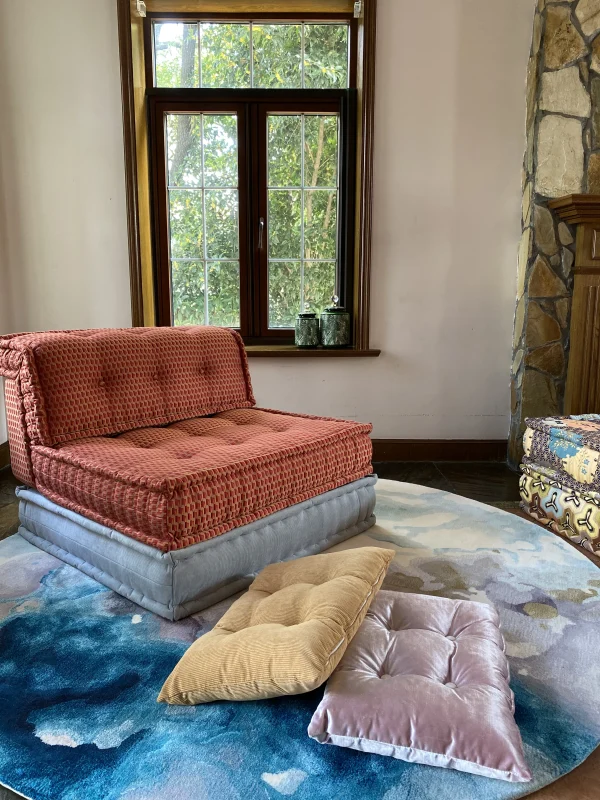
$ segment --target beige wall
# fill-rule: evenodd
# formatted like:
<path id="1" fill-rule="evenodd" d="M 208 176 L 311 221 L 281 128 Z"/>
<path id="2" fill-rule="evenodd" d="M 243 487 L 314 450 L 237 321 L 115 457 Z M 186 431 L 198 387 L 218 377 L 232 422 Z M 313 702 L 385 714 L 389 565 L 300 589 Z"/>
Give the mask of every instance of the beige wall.
<path id="1" fill-rule="evenodd" d="M 524 144 L 524 84 L 534 0 L 379 0 L 379 18 L 372 306 L 372 344 L 384 352 L 374 360 L 254 360 L 251 365 L 258 403 L 284 409 L 373 420 L 377 437 L 412 438 L 503 438 L 508 429 L 510 356 L 519 222 L 521 164 Z M 26 23 L 21 2 L 0 0 L 0 152 L 2 159 L 0 206 L 1 286 L 12 318 L 0 324 L 4 330 L 78 326 L 127 325 L 130 321 L 115 0 L 29 0 Z"/>
<path id="2" fill-rule="evenodd" d="M 0 154 L 3 162 L 0 178 L 0 232 L 3 276 L 9 275 L 7 288 L 12 314 L 11 325 L 21 330 L 130 324 L 120 91 L 115 2 L 111 0 L 32 0 L 24 5 L 14 0 L 0 0 Z"/>
<path id="3" fill-rule="evenodd" d="M 293 410 L 338 415 L 374 421 L 376 438 L 506 438 L 509 421 L 509 385 L 518 239 L 520 235 L 520 188 L 525 116 L 524 85 L 534 6 L 533 0 L 379 0 L 373 259 L 372 294 L 372 345 L 384 351 L 378 360 L 252 363 L 252 374 L 259 402 Z"/>

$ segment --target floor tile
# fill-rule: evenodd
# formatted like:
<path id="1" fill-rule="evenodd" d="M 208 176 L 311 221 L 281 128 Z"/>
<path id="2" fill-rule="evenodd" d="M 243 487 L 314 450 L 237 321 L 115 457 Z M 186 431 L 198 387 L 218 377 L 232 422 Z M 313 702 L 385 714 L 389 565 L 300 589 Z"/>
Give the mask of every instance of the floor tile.
<path id="1" fill-rule="evenodd" d="M 0 506 L 0 540 L 6 538 L 16 532 L 19 523 L 18 518 L 18 502 L 14 502 L 9 504 Z"/>
<path id="2" fill-rule="evenodd" d="M 8 789 L 0 785 L 0 800 L 22 800 L 23 795 L 18 795 L 13 792 L 9 789 Z"/>
<path id="3" fill-rule="evenodd" d="M 381 462 L 374 464 L 374 470 L 379 478 L 418 484 L 446 491 L 453 491 L 451 484 L 442 474 L 433 462 Z"/>
<path id="4" fill-rule="evenodd" d="M 15 501 L 15 487 L 20 484 L 14 477 L 9 468 L 0 469 L 0 506 Z"/>
<path id="5" fill-rule="evenodd" d="M 436 466 L 443 476 L 447 479 L 455 493 L 484 503 L 506 501 L 519 501 L 519 474 L 511 470 L 506 464 L 497 462 L 436 462 Z"/>

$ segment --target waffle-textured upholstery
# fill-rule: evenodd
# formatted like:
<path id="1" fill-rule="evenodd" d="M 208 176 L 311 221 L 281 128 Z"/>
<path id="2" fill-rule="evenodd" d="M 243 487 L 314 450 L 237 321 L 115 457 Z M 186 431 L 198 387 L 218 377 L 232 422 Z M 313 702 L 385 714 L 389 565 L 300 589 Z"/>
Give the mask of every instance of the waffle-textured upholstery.
<path id="1" fill-rule="evenodd" d="M 51 446 L 83 437 L 110 435 L 140 427 L 163 425 L 180 420 L 235 408 L 251 407 L 255 404 L 242 340 L 236 332 L 222 328 L 189 326 L 176 328 L 145 328 L 60 331 L 0 336 L 0 374 L 16 384 L 16 391 L 22 405 L 26 437 L 32 445 Z"/>
<path id="2" fill-rule="evenodd" d="M 12 465 L 18 477 L 58 504 L 164 551 L 187 547 L 366 476 L 371 470 L 370 425 L 256 409 L 242 341 L 236 333 L 226 329 L 189 327 L 39 333 L 0 338 L 0 373 L 6 376 Z"/>

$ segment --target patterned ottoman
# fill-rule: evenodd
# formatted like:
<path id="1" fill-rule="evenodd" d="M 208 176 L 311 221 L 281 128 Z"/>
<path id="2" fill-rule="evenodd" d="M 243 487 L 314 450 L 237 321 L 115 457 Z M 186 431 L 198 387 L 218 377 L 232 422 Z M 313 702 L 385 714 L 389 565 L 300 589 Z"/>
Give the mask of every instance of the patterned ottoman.
<path id="1" fill-rule="evenodd" d="M 316 552 L 373 525 L 374 485 L 371 463 L 370 425 L 350 421 L 303 416 L 256 408 L 243 343 L 234 330 L 206 327 L 45 332 L 0 337 L 0 375 L 4 375 L 13 473 L 30 488 L 21 492 L 21 534 L 150 609 L 176 618 L 237 590 L 269 562 Z M 146 579 L 154 564 L 167 565 L 166 592 L 153 597 Z M 228 533 L 227 546 L 208 547 L 209 541 Z M 221 567 L 204 570 L 217 553 L 221 553 Z M 175 573 L 182 574 L 186 562 L 187 577 L 174 588 Z"/>
<path id="2" fill-rule="evenodd" d="M 527 419 L 527 427 L 524 437 L 524 452 L 520 490 L 523 509 L 534 518 L 592 552 L 600 550 L 600 415 L 580 415 L 580 416 Z"/>

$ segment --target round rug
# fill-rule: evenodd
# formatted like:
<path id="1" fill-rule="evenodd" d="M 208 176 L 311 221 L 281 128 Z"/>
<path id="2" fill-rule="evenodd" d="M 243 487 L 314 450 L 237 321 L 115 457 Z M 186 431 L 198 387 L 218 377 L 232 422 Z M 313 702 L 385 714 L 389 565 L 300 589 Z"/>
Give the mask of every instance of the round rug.
<path id="1" fill-rule="evenodd" d="M 534 778 L 531 784 L 513 784 L 318 744 L 306 736 L 307 726 L 323 692 L 252 703 L 218 703 L 196 707 L 169 707 L 155 702 L 163 681 L 190 642 L 213 626 L 231 600 L 174 624 L 145 611 L 16 536 L 0 542 L 0 783 L 33 800 L 246 800 L 289 797 L 305 800 L 484 800 L 522 797 L 573 769 L 595 749 L 600 740 L 600 709 L 596 700 L 600 673 L 600 570 L 583 555 L 551 533 L 516 516 L 448 493 L 409 484 L 380 480 L 377 489 L 377 527 L 333 549 L 379 544 L 397 551 L 383 588 L 491 602 L 499 611 L 511 666 L 517 721 Z"/>

